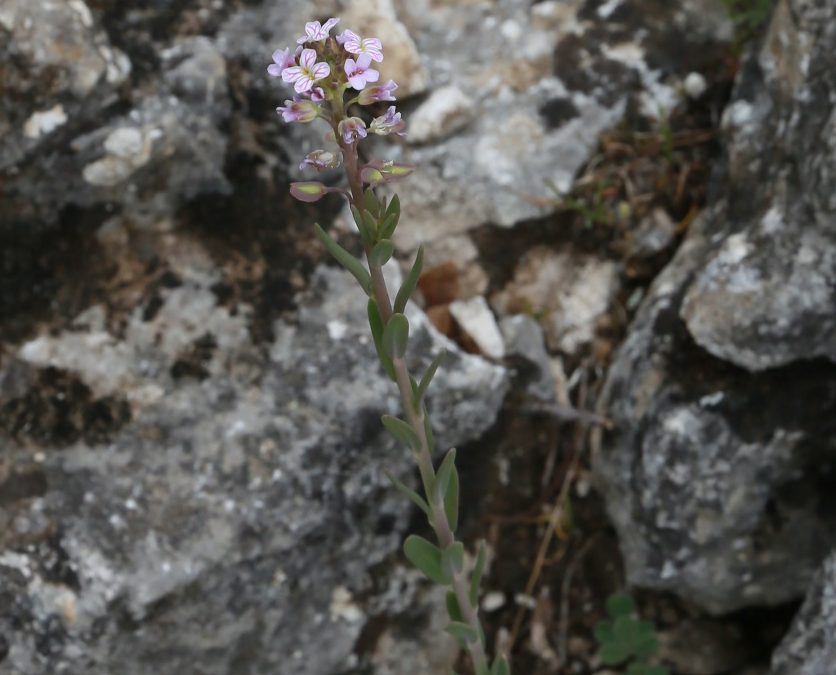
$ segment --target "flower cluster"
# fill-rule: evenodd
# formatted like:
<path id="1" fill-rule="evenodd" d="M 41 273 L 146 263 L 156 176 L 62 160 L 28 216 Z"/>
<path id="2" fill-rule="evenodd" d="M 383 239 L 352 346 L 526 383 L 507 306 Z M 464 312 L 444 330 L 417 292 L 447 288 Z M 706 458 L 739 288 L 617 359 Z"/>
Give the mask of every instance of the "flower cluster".
<path id="1" fill-rule="evenodd" d="M 358 108 L 397 101 L 394 93 L 398 86 L 392 79 L 381 83 L 380 71 L 375 67 L 384 60 L 382 43 L 378 38 L 361 36 L 350 30 L 332 36 L 331 32 L 340 21 L 335 17 L 323 22 L 315 21 L 305 24 L 305 34 L 298 38 L 296 47 L 276 50 L 267 69 L 268 74 L 293 86 L 294 96 L 276 109 L 285 122 L 310 123 L 320 118 L 331 127 L 336 148 L 316 150 L 305 158 L 300 167 L 321 171 L 339 166 L 342 160 L 348 169 L 345 153 L 349 152 L 356 156 L 356 144 L 370 134 L 403 136 L 405 124 L 393 104 L 382 115 L 366 117 Z M 396 165 L 396 171 L 388 173 L 386 182 L 411 172 L 411 167 Z M 357 166 L 357 177 L 374 176 L 379 178 L 379 171 L 365 171 L 374 165 Z M 323 187 L 315 193 L 307 190 L 305 202 L 334 190 Z M 293 188 L 292 193 L 298 197 L 299 190 Z M 380 184 L 380 179 L 367 184 Z"/>

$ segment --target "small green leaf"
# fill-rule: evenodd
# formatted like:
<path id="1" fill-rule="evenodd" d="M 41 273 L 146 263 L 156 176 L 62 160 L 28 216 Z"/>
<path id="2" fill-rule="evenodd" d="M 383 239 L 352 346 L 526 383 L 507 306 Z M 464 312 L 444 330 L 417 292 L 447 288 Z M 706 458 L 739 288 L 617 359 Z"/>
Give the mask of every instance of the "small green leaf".
<path id="1" fill-rule="evenodd" d="M 458 524 L 459 508 L 459 483 L 458 472 L 453 464 L 447 490 L 444 499 L 444 507 L 451 530 L 455 532 Z"/>
<path id="2" fill-rule="evenodd" d="M 461 622 L 452 622 L 444 629 L 461 643 L 465 645 L 469 643 L 477 642 L 479 638 L 477 630 L 468 624 Z"/>
<path id="3" fill-rule="evenodd" d="M 354 219 L 358 229 L 364 242 L 368 246 L 373 246 L 377 238 L 376 227 L 369 227 L 369 225 L 363 217 L 363 215 L 357 207 L 352 204 L 350 208 Z"/>
<path id="4" fill-rule="evenodd" d="M 424 420 L 424 425 L 425 435 L 427 442 L 428 448 L 431 455 L 434 451 L 435 447 L 434 437 L 431 422 L 429 416 L 426 411 L 426 409 L 423 410 Z"/>
<path id="5" fill-rule="evenodd" d="M 446 494 L 452 471 L 455 465 L 456 449 L 452 448 L 448 452 L 444 458 L 437 472 L 435 485 L 438 495 L 442 496 Z"/>
<path id="6" fill-rule="evenodd" d="M 394 313 L 390 318 L 384 329 L 383 338 L 383 346 L 386 353 L 391 359 L 402 358 L 406 352 L 409 334 L 409 323 L 405 315 L 398 313 Z"/>
<path id="7" fill-rule="evenodd" d="M 594 631 L 597 642 L 602 645 L 606 643 L 614 641 L 615 639 L 612 622 L 608 620 L 601 620 L 596 625 Z"/>
<path id="8" fill-rule="evenodd" d="M 425 395 L 428 388 L 434 376 L 442 362 L 447 357 L 447 350 L 443 350 L 437 354 L 430 365 L 425 372 L 418 386 L 417 391 L 415 394 L 416 405 L 419 405 Z"/>
<path id="9" fill-rule="evenodd" d="M 636 641 L 639 636 L 638 624 L 631 616 L 618 616 L 614 621 L 613 627 L 615 639 L 623 643 L 630 645 Z"/>
<path id="10" fill-rule="evenodd" d="M 658 641 L 655 634 L 648 636 L 640 636 L 635 640 L 632 650 L 636 657 L 644 659 L 652 656 L 657 652 L 658 646 Z"/>
<path id="11" fill-rule="evenodd" d="M 510 675 L 510 668 L 507 659 L 503 656 L 498 656 L 495 660 L 491 669 L 491 675 Z"/>
<path id="12" fill-rule="evenodd" d="M 391 214 L 385 217 L 380 227 L 381 236 L 385 238 L 391 238 L 394 233 L 398 223 L 398 216 Z"/>
<path id="13" fill-rule="evenodd" d="M 623 593 L 615 593 L 608 598 L 606 605 L 608 613 L 614 618 L 621 616 L 629 615 L 633 613 L 635 608 L 633 600 L 630 595 Z"/>
<path id="14" fill-rule="evenodd" d="M 442 553 L 442 559 L 444 570 L 452 570 L 457 572 L 462 570 L 464 563 L 464 544 L 461 542 L 452 542 Z"/>
<path id="15" fill-rule="evenodd" d="M 353 275 L 367 294 L 371 292 L 371 278 L 369 273 L 360 261 L 358 260 L 336 242 L 318 224 L 314 224 L 315 233 L 335 259 Z"/>
<path id="16" fill-rule="evenodd" d="M 453 591 L 448 591 L 446 597 L 446 603 L 448 615 L 451 620 L 455 622 L 459 622 L 463 621 L 463 616 L 456 596 Z"/>
<path id="17" fill-rule="evenodd" d="M 367 211 L 377 218 L 379 212 L 380 204 L 372 188 L 370 187 L 365 190 L 364 197 L 364 204 Z"/>
<path id="18" fill-rule="evenodd" d="M 646 675 L 647 666 L 643 663 L 634 662 L 629 665 L 627 671 L 627 675 Z"/>
<path id="19" fill-rule="evenodd" d="M 441 563 L 442 554 L 440 550 L 434 545 L 425 539 L 416 535 L 410 535 L 406 540 L 404 544 L 404 552 L 407 558 L 423 573 L 434 582 L 445 586 L 448 582 Z"/>
<path id="20" fill-rule="evenodd" d="M 475 565 L 471 578 L 469 598 L 472 605 L 476 606 L 479 594 L 479 590 L 487 559 L 487 550 L 484 542 L 481 542 L 479 548 Z"/>
<path id="21" fill-rule="evenodd" d="M 616 642 L 608 643 L 602 646 L 600 653 L 601 662 L 605 665 L 617 665 L 623 662 L 629 657 L 630 653 L 629 649 L 620 643 Z"/>
<path id="22" fill-rule="evenodd" d="M 398 418 L 387 415 L 382 415 L 382 422 L 384 426 L 395 438 L 417 452 L 420 448 L 420 441 L 417 435 L 408 423 Z"/>
<path id="23" fill-rule="evenodd" d="M 423 245 L 418 250 L 415 260 L 412 267 L 403 282 L 396 296 L 394 307 L 394 311 L 398 313 L 403 312 L 410 297 L 415 289 L 422 270 L 424 252 Z"/>
<path id="24" fill-rule="evenodd" d="M 647 666 L 645 670 L 645 675 L 670 675 L 670 671 L 667 667 L 663 666 Z"/>
<path id="25" fill-rule="evenodd" d="M 383 239 L 376 244 L 369 254 L 369 264 L 379 267 L 383 266 L 391 258 L 394 251 L 393 243 L 388 239 Z"/>
<path id="26" fill-rule="evenodd" d="M 367 308 L 370 327 L 378 356 L 383 368 L 387 375 L 391 380 L 396 381 L 396 375 L 393 362 L 385 352 L 383 348 L 383 338 L 384 328 L 383 323 L 376 301 L 371 297 Z"/>
<path id="27" fill-rule="evenodd" d="M 397 194 L 394 194 L 387 208 L 385 213 L 386 217 L 394 215 L 399 218 L 400 214 L 400 202 L 399 198 Z"/>
<path id="28" fill-rule="evenodd" d="M 431 516 L 431 510 L 425 499 L 421 497 L 418 493 L 411 489 L 402 482 L 397 479 L 389 472 L 384 473 L 396 489 L 419 507 L 428 517 Z"/>

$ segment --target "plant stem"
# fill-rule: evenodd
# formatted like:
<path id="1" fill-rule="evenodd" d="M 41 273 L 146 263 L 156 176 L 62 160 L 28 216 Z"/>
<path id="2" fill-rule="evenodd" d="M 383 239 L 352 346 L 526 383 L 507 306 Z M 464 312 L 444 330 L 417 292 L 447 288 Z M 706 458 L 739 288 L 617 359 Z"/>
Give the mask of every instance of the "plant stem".
<path id="1" fill-rule="evenodd" d="M 455 542 L 455 537 L 445 510 L 443 497 L 435 487 L 435 472 L 425 426 L 425 412 L 423 408 L 416 410 L 409 372 L 403 358 L 394 358 L 393 363 L 402 404 L 409 424 L 419 439 L 419 448 L 415 454 L 431 513 L 431 523 L 441 549 L 445 549 Z M 468 573 L 464 570 L 451 569 L 451 585 L 465 622 L 475 630 L 478 638 L 466 643 L 477 675 L 487 674 L 489 670 L 488 661 L 481 637 L 483 633 L 478 616 L 478 609 L 470 600 Z M 360 174 L 356 144 L 345 143 L 340 139 L 345 168 L 354 203 L 361 209 L 363 204 L 363 186 Z M 381 266 L 369 264 L 369 269 L 372 280 L 372 292 L 379 309 L 384 325 L 388 322 L 393 313 L 391 300 Z"/>

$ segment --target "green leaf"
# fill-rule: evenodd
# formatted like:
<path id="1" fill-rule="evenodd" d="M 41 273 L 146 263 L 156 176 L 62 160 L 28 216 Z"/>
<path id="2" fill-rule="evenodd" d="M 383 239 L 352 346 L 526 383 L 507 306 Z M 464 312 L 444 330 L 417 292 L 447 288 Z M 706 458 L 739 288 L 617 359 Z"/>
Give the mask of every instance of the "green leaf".
<path id="1" fill-rule="evenodd" d="M 353 275 L 367 294 L 371 292 L 371 278 L 369 273 L 362 263 L 343 248 L 335 241 L 317 224 L 314 225 L 316 235 L 335 259 Z"/>
<path id="2" fill-rule="evenodd" d="M 464 544 L 461 542 L 452 542 L 442 553 L 442 562 L 445 570 L 459 572 L 463 568 L 464 562 Z"/>
<path id="3" fill-rule="evenodd" d="M 487 550 L 484 542 L 481 542 L 479 548 L 475 565 L 471 578 L 469 598 L 473 606 L 477 606 L 480 586 L 487 559 Z"/>
<path id="4" fill-rule="evenodd" d="M 424 420 L 424 425 L 425 435 L 427 442 L 428 448 L 431 455 L 434 451 L 435 445 L 433 432 L 431 422 L 426 410 L 426 409 L 423 410 Z"/>
<path id="5" fill-rule="evenodd" d="M 428 517 L 431 516 L 431 510 L 425 499 L 423 498 L 416 492 L 397 479 L 390 473 L 388 471 L 384 473 L 396 489 L 419 507 Z"/>
<path id="6" fill-rule="evenodd" d="M 614 618 L 621 616 L 629 615 L 633 613 L 635 608 L 633 600 L 630 595 L 623 593 L 615 593 L 608 598 L 606 605 L 608 613 Z"/>
<path id="7" fill-rule="evenodd" d="M 385 217 L 380 227 L 381 236 L 385 238 L 391 238 L 394 233 L 398 223 L 398 216 L 391 214 Z"/>
<path id="8" fill-rule="evenodd" d="M 434 582 L 445 586 L 448 582 L 442 566 L 442 555 L 440 550 L 434 545 L 425 539 L 416 535 L 410 535 L 406 540 L 404 544 L 404 552 L 407 558 L 423 573 Z"/>
<path id="9" fill-rule="evenodd" d="M 352 204 L 350 208 L 354 219 L 358 229 L 364 242 L 368 246 L 373 246 L 377 238 L 376 227 L 370 228 L 359 209 L 354 205 Z"/>
<path id="10" fill-rule="evenodd" d="M 670 675 L 670 671 L 667 667 L 663 666 L 647 666 L 645 669 L 645 675 Z"/>
<path id="11" fill-rule="evenodd" d="M 503 656 L 498 656 L 495 660 L 491 669 L 491 675 L 510 675 L 510 668 L 507 659 Z"/>
<path id="12" fill-rule="evenodd" d="M 631 645 L 638 639 L 639 635 L 638 624 L 631 616 L 618 616 L 614 621 L 613 627 L 615 639 L 623 643 Z"/>
<path id="13" fill-rule="evenodd" d="M 418 386 L 417 391 L 415 394 L 416 404 L 419 406 L 434 376 L 442 362 L 447 357 L 447 350 L 443 350 L 437 354 L 430 365 L 425 372 Z"/>
<path id="14" fill-rule="evenodd" d="M 452 621 L 456 621 L 460 622 L 463 621 L 463 616 L 456 596 L 453 591 L 448 591 L 446 597 L 446 603 L 448 615 Z"/>
<path id="15" fill-rule="evenodd" d="M 382 422 L 384 426 L 395 438 L 417 452 L 420 448 L 420 441 L 417 435 L 408 423 L 398 418 L 387 415 L 382 415 Z"/>
<path id="16" fill-rule="evenodd" d="M 394 194 L 387 208 L 385 213 L 386 217 L 394 215 L 399 218 L 400 214 L 400 202 L 399 198 L 397 194 Z"/>
<path id="17" fill-rule="evenodd" d="M 442 496 L 446 494 L 452 471 L 455 465 L 456 449 L 453 448 L 448 451 L 441 464 L 436 475 L 435 487 L 439 496 Z"/>
<path id="18" fill-rule="evenodd" d="M 374 246 L 369 256 L 369 264 L 380 267 L 384 265 L 391 258 L 394 251 L 394 246 L 390 239 L 383 239 Z"/>
<path id="19" fill-rule="evenodd" d="M 459 507 L 459 482 L 458 473 L 454 465 L 452 469 L 448 487 L 444 499 L 444 508 L 451 529 L 454 533 L 458 525 Z"/>
<path id="20" fill-rule="evenodd" d="M 655 634 L 648 636 L 639 636 L 634 643 L 632 650 L 636 657 L 644 659 L 652 656 L 657 652 L 658 646 L 658 641 Z"/>
<path id="21" fill-rule="evenodd" d="M 405 315 L 398 313 L 394 313 L 390 318 L 384 329 L 382 342 L 385 352 L 391 359 L 402 358 L 406 352 L 409 334 L 409 323 Z"/>
<path id="22" fill-rule="evenodd" d="M 468 624 L 461 622 L 452 622 L 444 629 L 463 644 L 472 643 L 478 641 L 479 637 L 477 630 Z"/>
<path id="23" fill-rule="evenodd" d="M 370 187 L 365 190 L 364 197 L 364 204 L 367 211 L 377 218 L 379 212 L 380 204 L 372 188 Z"/>
<path id="24" fill-rule="evenodd" d="M 601 662 L 605 665 L 618 665 L 627 659 L 630 655 L 629 649 L 622 644 L 617 642 L 609 643 L 602 646 L 600 653 Z"/>
<path id="25" fill-rule="evenodd" d="M 396 381 L 396 375 L 393 362 L 385 352 L 383 348 L 383 338 L 384 328 L 382 319 L 376 301 L 371 297 L 367 308 L 370 327 L 378 356 L 383 368 L 387 375 L 391 380 Z"/>
<path id="26" fill-rule="evenodd" d="M 601 620 L 595 625 L 594 634 L 598 643 L 602 645 L 614 641 L 615 639 L 612 622 L 608 620 Z"/>
<path id="27" fill-rule="evenodd" d="M 643 663 L 634 662 L 629 665 L 627 671 L 627 675 L 646 675 L 647 666 Z"/>
<path id="28" fill-rule="evenodd" d="M 410 297 L 414 291 L 421 273 L 423 262 L 424 250 L 422 245 L 418 250 L 415 260 L 412 267 L 403 282 L 396 296 L 394 307 L 394 312 L 401 313 L 403 312 Z"/>

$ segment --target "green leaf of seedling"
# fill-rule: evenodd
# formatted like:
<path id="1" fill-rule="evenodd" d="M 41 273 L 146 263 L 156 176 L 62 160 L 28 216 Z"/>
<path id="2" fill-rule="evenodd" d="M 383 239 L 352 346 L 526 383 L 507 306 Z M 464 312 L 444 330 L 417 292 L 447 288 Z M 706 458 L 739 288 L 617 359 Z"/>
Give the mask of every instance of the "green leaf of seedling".
<path id="1" fill-rule="evenodd" d="M 441 464 L 436 475 L 435 487 L 438 495 L 442 496 L 446 494 L 452 472 L 455 466 L 456 450 L 457 449 L 453 448 L 448 451 Z"/>
<path id="2" fill-rule="evenodd" d="M 667 667 L 663 666 L 647 666 L 645 670 L 645 675 L 670 675 L 670 671 Z"/>
<path id="3" fill-rule="evenodd" d="M 429 517 L 432 514 L 430 508 L 425 499 L 423 498 L 416 492 L 397 479 L 389 472 L 384 473 L 396 489 L 403 495 L 409 499 L 415 504 Z"/>
<path id="4" fill-rule="evenodd" d="M 399 441 L 416 451 L 420 450 L 420 441 L 417 435 L 411 427 L 404 421 L 398 418 L 384 414 L 382 417 L 382 422 L 385 428 Z"/>
<path id="5" fill-rule="evenodd" d="M 436 356 L 425 372 L 419 384 L 415 395 L 416 405 L 420 405 L 421 402 L 435 374 L 447 355 L 447 350 L 443 350 L 436 355 Z"/>
<path id="6" fill-rule="evenodd" d="M 468 624 L 461 622 L 452 622 L 444 629 L 459 641 L 463 646 L 469 643 L 475 642 L 479 640 L 479 636 L 477 630 Z"/>
<path id="7" fill-rule="evenodd" d="M 394 251 L 393 243 L 388 239 L 383 239 L 374 246 L 369 255 L 369 264 L 379 267 L 383 266 L 391 257 Z"/>
<path id="8" fill-rule="evenodd" d="M 639 636 L 638 624 L 631 616 L 618 616 L 614 621 L 613 627 L 614 637 L 619 642 L 631 646 L 635 643 Z"/>
<path id="9" fill-rule="evenodd" d="M 632 614 L 635 608 L 633 600 L 630 595 L 623 593 L 615 593 L 609 597 L 606 603 L 607 610 L 610 616 L 615 618 Z"/>
<path id="10" fill-rule="evenodd" d="M 447 490 L 445 493 L 444 502 L 445 512 L 452 531 L 455 532 L 458 524 L 459 508 L 459 483 L 458 472 L 453 464 Z"/>
<path id="11" fill-rule="evenodd" d="M 364 201 L 365 209 L 376 218 L 378 217 L 380 205 L 379 201 L 371 187 L 370 187 L 365 190 L 364 197 Z"/>
<path id="12" fill-rule="evenodd" d="M 443 570 L 441 551 L 434 545 L 425 539 L 416 535 L 410 535 L 406 540 L 403 547 L 406 557 L 423 573 L 431 580 L 441 585 L 447 585 L 449 581 Z"/>
<path id="13" fill-rule="evenodd" d="M 490 672 L 490 675 L 510 675 L 510 668 L 507 660 L 504 656 L 500 656 L 495 659 Z"/>
<path id="14" fill-rule="evenodd" d="M 614 641 L 615 639 L 612 622 L 608 620 L 600 620 L 595 627 L 594 632 L 597 641 L 601 645 Z"/>
<path id="15" fill-rule="evenodd" d="M 627 675 L 646 675 L 646 671 L 647 667 L 645 663 L 634 662 L 629 665 L 627 671 Z"/>
<path id="16" fill-rule="evenodd" d="M 371 278 L 369 273 L 360 261 L 343 248 L 326 233 L 320 225 L 314 224 L 315 232 L 317 236 L 334 258 L 354 276 L 367 294 L 371 292 Z"/>
<path id="17" fill-rule="evenodd" d="M 384 328 L 383 323 L 376 301 L 371 297 L 367 308 L 370 327 L 378 357 L 385 372 L 391 380 L 396 381 L 396 375 L 393 362 L 385 352 L 383 345 L 383 338 Z"/>
<path id="18" fill-rule="evenodd" d="M 612 642 L 602 646 L 600 653 L 601 662 L 605 665 L 618 665 L 627 659 L 630 655 L 630 650 L 624 645 L 618 642 Z"/>
<path id="19" fill-rule="evenodd" d="M 463 622 L 463 616 L 456 596 L 453 591 L 448 591 L 446 597 L 446 605 L 449 618 L 455 622 Z"/>
<path id="20" fill-rule="evenodd" d="M 459 572 L 463 568 L 464 562 L 464 544 L 461 542 L 453 542 L 442 552 L 443 564 L 444 570 Z"/>
<path id="21" fill-rule="evenodd" d="M 421 273 L 423 262 L 424 250 L 422 245 L 418 250 L 415 260 L 412 267 L 403 282 L 396 296 L 394 307 L 394 311 L 398 313 L 403 312 L 410 297 L 414 291 Z"/>
<path id="22" fill-rule="evenodd" d="M 487 550 L 484 542 L 481 542 L 479 548 L 475 565 L 472 573 L 470 586 L 469 599 L 473 606 L 477 605 L 481 580 L 485 569 L 487 558 Z"/>
<path id="23" fill-rule="evenodd" d="M 394 313 L 390 318 L 384 329 L 383 336 L 383 346 L 386 353 L 391 359 L 402 358 L 406 352 L 409 334 L 409 323 L 405 315 L 398 313 Z"/>

